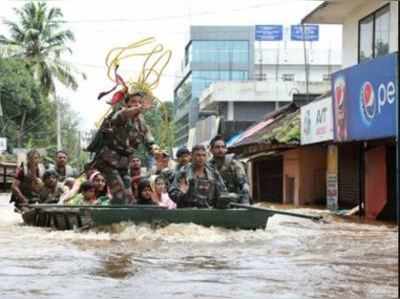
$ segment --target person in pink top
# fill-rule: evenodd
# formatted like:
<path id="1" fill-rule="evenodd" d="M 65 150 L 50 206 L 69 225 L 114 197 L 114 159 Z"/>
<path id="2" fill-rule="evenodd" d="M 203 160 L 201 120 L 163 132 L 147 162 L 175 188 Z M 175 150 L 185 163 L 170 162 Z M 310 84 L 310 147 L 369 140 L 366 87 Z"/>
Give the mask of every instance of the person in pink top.
<path id="1" fill-rule="evenodd" d="M 152 181 L 152 191 L 153 189 L 152 196 L 152 200 L 156 205 L 168 208 L 169 209 L 176 209 L 176 203 L 170 199 L 170 198 L 166 190 L 166 184 L 163 177 L 159 176 L 156 176 L 154 180 L 150 180 Z"/>

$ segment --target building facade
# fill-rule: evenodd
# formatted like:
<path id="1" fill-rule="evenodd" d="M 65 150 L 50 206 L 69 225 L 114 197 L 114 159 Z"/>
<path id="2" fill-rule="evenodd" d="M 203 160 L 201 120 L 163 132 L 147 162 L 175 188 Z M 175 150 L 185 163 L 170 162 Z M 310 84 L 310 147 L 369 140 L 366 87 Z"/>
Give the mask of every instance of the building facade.
<path id="1" fill-rule="evenodd" d="M 331 188 L 331 193 L 336 195 L 332 198 L 340 208 L 358 206 L 368 218 L 394 219 L 396 207 L 395 182 L 395 171 L 396 159 L 395 155 L 396 117 L 395 110 L 399 100 L 398 91 L 398 1 L 359 0 L 347 1 L 341 0 L 331 1 L 323 3 L 303 19 L 303 23 L 343 24 L 343 60 L 344 68 L 332 75 L 331 87 L 333 114 L 334 144 L 330 146 L 330 159 L 331 169 L 329 175 L 331 187 L 327 182 L 327 189 Z"/>
<path id="2" fill-rule="evenodd" d="M 199 112 L 199 105 L 198 101 L 202 91 L 206 88 L 213 82 L 221 80 L 230 81 L 245 81 L 253 78 L 254 68 L 254 26 L 190 26 L 190 38 L 185 48 L 185 54 L 182 78 L 177 84 L 174 93 L 176 137 L 176 146 L 187 144 L 189 132 L 189 129 L 194 127 L 201 116 Z"/>
<path id="3" fill-rule="evenodd" d="M 328 91 L 330 87 L 330 74 L 341 68 L 341 55 L 340 50 L 325 49 L 318 46 L 318 42 L 309 43 L 302 48 L 303 43 L 287 43 L 284 38 L 281 42 L 261 42 L 255 40 L 256 26 L 191 26 L 190 31 L 190 37 L 185 49 L 185 56 L 182 71 L 182 80 L 177 82 L 174 94 L 176 138 L 176 147 L 185 144 L 190 146 L 194 143 L 205 141 L 197 137 L 207 134 L 197 132 L 199 127 L 208 132 L 214 131 L 209 128 L 205 128 L 205 123 L 215 125 L 215 121 L 201 121 L 213 114 L 221 118 L 220 124 L 222 129 L 228 131 L 220 133 L 228 138 L 235 132 L 239 133 L 255 122 L 259 121 L 267 114 L 292 101 L 301 105 Z M 222 82 L 211 85 L 218 81 Z"/>

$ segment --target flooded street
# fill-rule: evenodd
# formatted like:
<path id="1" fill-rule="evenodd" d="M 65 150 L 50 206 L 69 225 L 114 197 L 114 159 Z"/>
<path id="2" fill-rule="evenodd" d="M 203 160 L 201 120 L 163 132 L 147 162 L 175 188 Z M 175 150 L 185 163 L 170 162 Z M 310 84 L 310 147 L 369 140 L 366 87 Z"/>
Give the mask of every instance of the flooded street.
<path id="1" fill-rule="evenodd" d="M 172 225 L 155 230 L 148 226 L 116 225 L 108 231 L 92 231 L 80 233 L 71 231 L 63 232 L 24 226 L 19 215 L 14 213 L 6 198 L 4 194 L 0 198 L 0 298 L 203 298 L 396 298 L 398 289 L 397 240 L 397 227 L 386 224 L 363 224 L 346 221 L 329 215 L 325 216 L 326 223 L 318 223 L 305 219 L 276 215 L 271 218 L 266 230 L 248 231 L 235 231 L 191 225 Z M 305 208 L 306 213 L 317 212 Z"/>

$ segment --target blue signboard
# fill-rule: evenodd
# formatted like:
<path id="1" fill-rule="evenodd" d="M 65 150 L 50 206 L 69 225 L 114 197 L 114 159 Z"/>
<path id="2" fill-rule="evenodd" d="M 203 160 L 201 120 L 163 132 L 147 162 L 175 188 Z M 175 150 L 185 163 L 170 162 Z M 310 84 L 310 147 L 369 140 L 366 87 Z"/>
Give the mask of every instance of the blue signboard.
<path id="1" fill-rule="evenodd" d="M 304 41 L 302 40 L 309 41 L 318 41 L 319 39 L 319 26 L 317 25 L 291 25 L 291 40 L 294 41 Z M 304 35 L 303 33 L 304 30 Z"/>
<path id="2" fill-rule="evenodd" d="M 281 41 L 283 38 L 283 26 L 281 25 L 256 25 L 255 32 L 255 39 L 258 41 Z"/>
<path id="3" fill-rule="evenodd" d="M 395 136 L 395 106 L 398 99 L 398 93 L 396 83 L 396 78 L 397 54 L 393 53 L 385 56 L 379 57 L 368 62 L 357 65 L 334 73 L 332 77 L 332 99 L 334 115 L 334 133 L 336 141 L 366 140 L 383 138 Z"/>

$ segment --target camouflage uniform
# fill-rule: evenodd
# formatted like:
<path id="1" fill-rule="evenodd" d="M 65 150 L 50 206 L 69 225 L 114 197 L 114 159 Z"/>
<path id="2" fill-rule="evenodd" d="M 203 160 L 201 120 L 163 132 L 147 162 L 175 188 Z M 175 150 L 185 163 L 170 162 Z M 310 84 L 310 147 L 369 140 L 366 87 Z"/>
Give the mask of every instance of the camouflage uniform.
<path id="1" fill-rule="evenodd" d="M 245 204 L 249 204 L 250 202 L 249 186 L 247 176 L 243 166 L 240 162 L 234 159 L 231 155 L 227 155 L 224 159 L 223 164 L 214 158 L 209 161 L 210 165 L 217 170 L 220 174 L 227 188 L 228 192 L 235 193 L 239 195 L 239 203 Z"/>
<path id="2" fill-rule="evenodd" d="M 170 197 L 174 200 L 178 207 L 194 207 L 205 208 L 216 207 L 219 198 L 222 192 L 226 192 L 226 188 L 221 177 L 217 171 L 209 167 L 205 167 L 205 177 L 195 178 L 193 166 L 189 164 L 179 171 L 177 172 L 173 183 L 169 190 Z M 179 188 L 179 181 L 186 178 L 189 185 L 188 193 L 183 193 Z"/>
<path id="3" fill-rule="evenodd" d="M 175 175 L 174 171 L 169 168 L 165 168 L 162 170 L 156 171 L 155 175 L 160 176 L 164 181 L 167 188 L 168 189 L 172 184 L 174 180 Z"/>
<path id="4" fill-rule="evenodd" d="M 111 119 L 105 121 L 109 123 L 102 127 L 103 132 L 104 144 L 100 150 L 96 155 L 92 166 L 104 174 L 108 186 L 112 194 L 112 198 L 109 204 L 126 204 L 135 202 L 130 186 L 131 184 L 131 179 L 129 175 L 129 163 L 139 144 L 145 144 L 149 149 L 154 142 L 153 136 L 145 122 L 143 115 L 140 114 L 132 120 L 123 115 L 123 109 L 115 114 Z"/>

